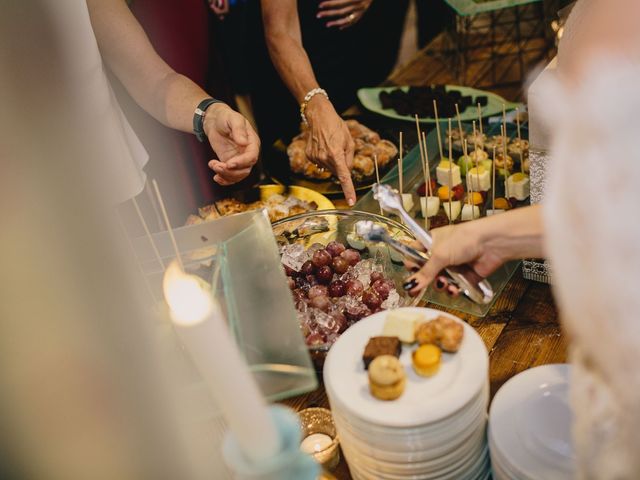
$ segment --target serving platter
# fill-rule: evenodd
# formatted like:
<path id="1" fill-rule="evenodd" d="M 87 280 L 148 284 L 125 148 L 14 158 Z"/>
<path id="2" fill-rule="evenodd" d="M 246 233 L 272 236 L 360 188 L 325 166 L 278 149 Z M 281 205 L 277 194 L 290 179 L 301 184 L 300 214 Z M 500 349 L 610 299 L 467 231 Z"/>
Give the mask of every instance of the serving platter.
<path id="1" fill-rule="evenodd" d="M 360 101 L 367 110 L 392 119 L 415 122 L 415 117 L 408 115 L 400 115 L 395 110 L 383 108 L 379 97 L 381 92 L 390 92 L 394 90 L 400 89 L 407 92 L 410 86 L 392 86 L 388 87 L 362 88 L 358 90 L 357 94 Z M 489 117 L 501 114 L 504 105 L 506 110 L 512 110 L 521 105 L 517 103 L 509 102 L 502 97 L 494 93 L 469 87 L 456 85 L 445 85 L 446 91 L 458 91 L 464 96 L 470 96 L 474 97 L 483 96 L 487 96 L 487 105 L 483 106 L 481 110 L 482 117 Z M 472 121 L 478 118 L 477 106 L 473 105 L 460 112 L 461 121 Z M 418 120 L 423 123 L 434 123 L 437 121 L 432 117 L 422 117 Z M 443 123 L 446 119 L 440 117 L 440 123 Z"/>

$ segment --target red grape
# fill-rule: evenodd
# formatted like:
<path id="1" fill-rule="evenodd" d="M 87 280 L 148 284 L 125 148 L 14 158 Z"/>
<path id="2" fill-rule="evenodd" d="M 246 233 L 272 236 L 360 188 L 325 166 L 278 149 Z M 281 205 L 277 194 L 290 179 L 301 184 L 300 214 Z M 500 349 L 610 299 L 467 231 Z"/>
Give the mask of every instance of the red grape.
<path id="1" fill-rule="evenodd" d="M 309 286 L 313 286 L 318 284 L 318 281 L 315 275 L 306 275 L 306 277 L 305 278 Z"/>
<path id="2" fill-rule="evenodd" d="M 348 326 L 346 317 L 341 313 L 340 312 L 336 312 L 331 314 L 336 323 L 336 329 L 337 333 L 342 333 L 347 327 Z"/>
<path id="3" fill-rule="evenodd" d="M 380 307 L 382 301 L 379 296 L 375 291 L 371 289 L 367 289 L 367 290 L 363 292 L 362 298 L 362 302 L 371 310 L 375 310 Z"/>
<path id="4" fill-rule="evenodd" d="M 292 277 L 288 277 L 287 280 L 289 288 L 292 290 L 295 288 L 295 282 Z"/>
<path id="5" fill-rule="evenodd" d="M 329 284 L 331 281 L 333 277 L 333 272 L 331 268 L 327 265 L 325 265 L 317 269 L 316 277 L 319 283 L 324 284 Z"/>
<path id="6" fill-rule="evenodd" d="M 324 337 L 319 333 L 313 333 L 307 337 L 305 341 L 308 346 L 315 346 L 324 344 L 326 341 Z"/>
<path id="7" fill-rule="evenodd" d="M 326 250 L 319 250 L 314 253 L 311 261 L 316 268 L 318 268 L 329 265 L 331 261 L 332 257 Z"/>
<path id="8" fill-rule="evenodd" d="M 361 258 L 360 254 L 357 250 L 351 249 L 347 249 L 341 253 L 340 256 L 346 260 L 350 266 L 354 266 L 355 265 L 359 262 Z"/>
<path id="9" fill-rule="evenodd" d="M 339 274 L 343 274 L 347 271 L 349 267 L 349 263 L 344 258 L 337 256 L 338 257 L 334 257 L 332 263 L 332 267 L 335 273 Z"/>
<path id="10" fill-rule="evenodd" d="M 310 275 L 314 273 L 315 272 L 315 268 L 313 263 L 309 260 L 305 261 L 307 262 L 304 262 L 301 268 L 300 272 L 305 275 Z"/>
<path id="11" fill-rule="evenodd" d="M 354 280 L 349 280 L 346 285 L 346 293 L 352 296 L 356 297 L 360 295 L 363 291 L 364 289 L 363 283 L 356 279 L 352 279 Z"/>
<path id="12" fill-rule="evenodd" d="M 310 304 L 313 307 L 319 309 L 326 312 L 331 304 L 329 297 L 328 297 L 324 295 L 320 295 L 315 297 L 311 299 Z"/>
<path id="13" fill-rule="evenodd" d="M 374 291 L 379 295 L 382 300 L 386 300 L 389 295 L 391 288 L 388 282 L 383 279 L 378 279 L 380 280 L 375 281 L 371 286 Z"/>
<path id="14" fill-rule="evenodd" d="M 328 290 L 331 297 L 340 297 L 345 295 L 346 291 L 346 287 L 345 282 L 339 280 L 330 283 Z"/>
<path id="15" fill-rule="evenodd" d="M 335 241 L 331 241 L 325 248 L 328 253 L 335 257 L 339 255 L 346 250 L 344 244 Z"/>
<path id="16" fill-rule="evenodd" d="M 370 285 L 371 285 L 377 281 L 380 280 L 384 279 L 384 277 L 382 273 L 380 272 L 372 272 L 370 275 Z"/>
<path id="17" fill-rule="evenodd" d="M 368 307 L 361 303 L 356 303 L 358 304 L 348 306 L 345 311 L 345 315 L 348 320 L 352 322 L 355 322 L 367 316 L 371 313 Z"/>
<path id="18" fill-rule="evenodd" d="M 314 285 L 309 289 L 308 296 L 311 299 L 318 296 L 327 296 L 328 294 L 328 290 L 326 286 L 322 285 Z"/>
<path id="19" fill-rule="evenodd" d="M 284 264 L 283 263 L 283 267 L 286 275 L 292 277 L 290 276 L 295 276 L 297 272 L 288 266 Z"/>

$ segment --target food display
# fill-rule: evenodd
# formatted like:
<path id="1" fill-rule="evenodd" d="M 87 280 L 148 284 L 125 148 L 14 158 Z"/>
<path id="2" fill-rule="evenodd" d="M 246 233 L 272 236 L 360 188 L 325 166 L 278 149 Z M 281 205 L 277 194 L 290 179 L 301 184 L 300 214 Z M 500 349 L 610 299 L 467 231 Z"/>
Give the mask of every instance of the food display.
<path id="1" fill-rule="evenodd" d="M 380 138 L 380 135 L 355 120 L 346 120 L 347 126 L 355 144 L 355 148 L 352 173 L 353 179 L 357 182 L 362 182 L 375 178 L 375 161 L 377 158 L 378 168 L 382 169 L 388 166 L 398 153 L 398 149 L 392 142 Z M 310 133 L 307 126 L 303 126 L 302 131 L 298 136 L 294 137 L 287 149 L 291 171 L 308 179 L 319 180 L 329 180 L 332 176 L 331 172 L 311 161 L 306 154 L 306 149 Z"/>
<path id="2" fill-rule="evenodd" d="M 365 369 L 367 369 L 372 361 L 377 357 L 383 355 L 391 355 L 398 358 L 401 354 L 402 348 L 400 340 L 398 337 L 388 336 L 381 336 L 379 337 L 374 337 L 370 338 L 366 346 L 362 357 Z"/>
<path id="3" fill-rule="evenodd" d="M 437 104 L 439 115 L 445 117 L 453 116 L 457 113 L 455 109 L 456 103 L 463 112 L 467 107 L 479 105 L 483 106 L 487 105 L 488 99 L 486 95 L 480 95 L 476 96 L 466 95 L 455 89 L 446 89 L 444 85 L 433 85 L 435 86 L 420 87 L 412 86 L 405 90 L 400 88 L 389 91 L 381 91 L 378 96 L 383 109 L 392 109 L 400 115 L 412 116 L 416 114 L 420 117 L 434 117 L 434 100 Z"/>
<path id="4" fill-rule="evenodd" d="M 414 370 L 419 376 L 430 377 L 436 374 L 440 367 L 442 352 L 438 346 L 431 344 L 425 344 L 418 347 L 412 354 L 412 365 Z"/>
<path id="5" fill-rule="evenodd" d="M 402 365 L 397 357 L 390 355 L 382 355 L 375 358 L 369 366 L 368 373 L 370 391 L 373 396 L 381 400 L 389 401 L 394 400 L 400 397 L 404 391 L 406 384 L 406 374 Z"/>

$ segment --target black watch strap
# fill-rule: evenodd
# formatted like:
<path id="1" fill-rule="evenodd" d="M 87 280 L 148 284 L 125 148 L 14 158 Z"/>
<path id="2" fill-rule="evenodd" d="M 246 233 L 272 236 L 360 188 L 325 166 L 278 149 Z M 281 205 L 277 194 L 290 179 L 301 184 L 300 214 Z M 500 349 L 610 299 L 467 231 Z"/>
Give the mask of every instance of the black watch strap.
<path id="1" fill-rule="evenodd" d="M 225 103 L 221 101 L 213 98 L 207 98 L 199 103 L 195 110 L 193 118 L 193 131 L 197 138 L 200 142 L 204 142 L 206 135 L 203 126 L 204 116 L 207 108 L 216 103 Z"/>

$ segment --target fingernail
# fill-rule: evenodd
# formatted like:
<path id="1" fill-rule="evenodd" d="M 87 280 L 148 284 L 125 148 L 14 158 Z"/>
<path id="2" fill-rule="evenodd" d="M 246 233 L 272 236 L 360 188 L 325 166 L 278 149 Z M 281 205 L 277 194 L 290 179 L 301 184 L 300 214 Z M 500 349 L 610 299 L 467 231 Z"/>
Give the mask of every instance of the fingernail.
<path id="1" fill-rule="evenodd" d="M 351 206 L 353 206 L 355 203 L 354 199 L 349 199 L 348 201 L 348 205 Z"/>
<path id="2" fill-rule="evenodd" d="M 435 282 L 434 288 L 439 291 L 441 291 L 445 290 L 448 285 L 448 281 L 447 283 L 442 277 L 438 277 Z"/>
<path id="3" fill-rule="evenodd" d="M 450 296 L 455 297 L 459 296 L 460 290 L 454 286 L 453 285 L 449 285 L 447 288 L 447 292 Z"/>
<path id="4" fill-rule="evenodd" d="M 411 279 L 413 280 L 408 281 L 403 284 L 403 289 L 407 291 L 411 290 L 417 286 L 417 282 L 415 279 Z"/>

